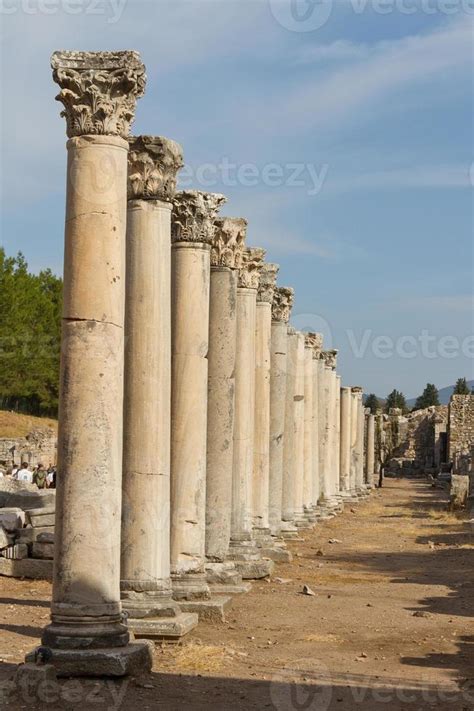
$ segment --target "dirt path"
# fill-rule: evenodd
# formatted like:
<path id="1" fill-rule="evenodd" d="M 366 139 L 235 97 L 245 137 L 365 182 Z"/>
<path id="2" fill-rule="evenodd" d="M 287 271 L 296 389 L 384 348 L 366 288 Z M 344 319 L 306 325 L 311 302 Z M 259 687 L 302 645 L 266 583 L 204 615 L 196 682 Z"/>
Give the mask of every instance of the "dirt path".
<path id="1" fill-rule="evenodd" d="M 445 711 L 474 711 L 474 539 L 472 525 L 445 513 L 446 503 L 443 494 L 423 481 L 389 480 L 383 490 L 375 492 L 370 500 L 305 534 L 305 540 L 291 544 L 294 562 L 278 566 L 273 581 L 254 583 L 250 594 L 235 597 L 225 625 L 202 624 L 182 645 L 156 647 L 153 675 L 145 679 L 116 682 L 72 681 L 50 691 L 40 708 L 204 710 L 267 709 L 278 711 L 353 711 L 441 709 Z M 49 584 L 30 581 L 16 581 L 0 578 L 1 682 L 7 679 L 25 652 L 37 644 L 40 630 L 48 618 Z M 31 701 L 23 698 L 8 709 L 33 708 Z M 312 596 L 300 594 L 305 583 L 316 593 Z"/>

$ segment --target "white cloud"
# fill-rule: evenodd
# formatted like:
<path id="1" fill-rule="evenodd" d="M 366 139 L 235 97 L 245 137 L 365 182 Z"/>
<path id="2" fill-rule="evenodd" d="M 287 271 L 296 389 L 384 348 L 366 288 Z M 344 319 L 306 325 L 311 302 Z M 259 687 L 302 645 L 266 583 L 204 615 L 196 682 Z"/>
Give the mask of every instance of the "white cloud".
<path id="1" fill-rule="evenodd" d="M 450 189 L 471 188 L 470 165 L 435 165 L 421 166 L 413 165 L 409 167 L 347 175 L 340 179 L 336 177 L 333 181 L 330 176 L 325 186 L 325 192 L 334 193 L 351 192 L 357 190 L 377 190 L 425 188 L 431 189 L 436 188 Z"/>
<path id="2" fill-rule="evenodd" d="M 357 44 L 353 42 L 345 40 L 337 40 L 333 42 L 325 45 L 306 45 L 296 54 L 295 64 L 314 64 L 322 62 L 350 60 L 365 58 L 369 55 L 370 51 L 368 45 L 364 44 Z"/>

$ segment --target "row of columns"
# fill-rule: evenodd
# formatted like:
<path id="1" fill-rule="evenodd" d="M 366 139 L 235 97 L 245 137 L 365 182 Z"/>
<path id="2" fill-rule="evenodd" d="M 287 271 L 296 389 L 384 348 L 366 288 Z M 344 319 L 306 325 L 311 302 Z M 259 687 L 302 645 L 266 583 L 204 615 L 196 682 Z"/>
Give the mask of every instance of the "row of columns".
<path id="1" fill-rule="evenodd" d="M 218 216 L 225 196 L 192 190 L 176 192 L 176 176 L 183 163 L 182 147 L 170 139 L 154 136 L 128 137 L 136 99 L 144 93 L 145 73 L 137 52 L 57 52 L 52 59 L 53 77 L 59 85 L 69 137 L 58 459 L 57 527 L 51 620 L 42 638 L 59 673 L 123 674 L 152 664 L 148 644 L 130 641 L 130 636 L 178 638 L 196 626 L 198 616 L 221 615 L 232 594 L 249 590 L 247 580 L 269 576 L 276 561 L 291 560 L 284 540 L 341 510 L 344 502 L 365 495 L 374 458 L 367 454 L 364 472 L 364 445 L 373 446 L 373 422 L 365 427 L 361 388 L 340 388 L 336 350 L 322 351 L 322 335 L 300 333 L 289 325 L 294 289 L 275 285 L 279 266 L 265 261 L 265 250 L 246 246 L 246 219 Z"/>

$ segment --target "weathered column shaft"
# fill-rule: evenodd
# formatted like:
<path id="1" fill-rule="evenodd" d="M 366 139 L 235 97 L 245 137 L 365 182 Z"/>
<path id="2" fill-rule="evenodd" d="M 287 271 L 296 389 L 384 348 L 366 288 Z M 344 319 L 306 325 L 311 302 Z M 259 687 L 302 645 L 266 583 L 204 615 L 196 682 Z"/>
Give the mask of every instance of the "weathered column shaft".
<path id="1" fill-rule="evenodd" d="M 232 507 L 231 538 L 233 542 L 248 541 L 252 539 L 252 479 L 254 455 L 255 391 L 256 323 L 256 300 L 260 269 L 264 254 L 263 250 L 244 250 L 245 265 L 239 271 L 239 283 L 237 291 L 237 343 L 235 377 L 235 404 Z"/>
<path id="2" fill-rule="evenodd" d="M 319 449 L 318 453 L 319 467 L 320 500 L 328 499 L 328 488 L 329 482 L 327 468 L 327 451 L 328 441 L 327 437 L 328 433 L 327 425 L 328 411 L 328 386 L 327 369 L 324 360 L 321 358 L 319 362 L 319 374 L 318 381 L 319 385 L 318 396 L 318 408 L 319 414 L 318 431 Z"/>
<path id="3" fill-rule="evenodd" d="M 372 413 L 368 415 L 367 430 L 367 443 L 366 466 L 367 466 L 366 477 L 367 483 L 369 487 L 374 487 L 375 463 L 375 417 Z"/>
<path id="4" fill-rule="evenodd" d="M 340 418 L 341 404 L 341 377 L 335 373 L 335 397 L 336 401 L 335 416 L 335 459 L 336 477 L 337 492 L 338 496 L 342 491 L 341 481 L 340 452 L 341 452 L 341 422 Z"/>
<path id="5" fill-rule="evenodd" d="M 313 349 L 311 344 L 306 342 L 304 350 L 304 472 L 303 503 L 305 510 L 310 511 L 313 503 L 313 444 L 314 422 L 313 399 Z"/>
<path id="6" fill-rule="evenodd" d="M 295 429 L 294 452 L 294 494 L 295 498 L 294 503 L 294 512 L 297 517 L 304 517 L 304 479 L 305 475 L 304 456 L 305 434 L 305 345 L 304 347 L 305 338 L 304 333 L 297 332 L 295 388 L 294 398 L 295 402 Z"/>
<path id="7" fill-rule="evenodd" d="M 350 475 L 351 463 L 351 402 L 352 396 L 350 387 L 342 387 L 340 391 L 340 459 L 340 471 L 341 489 L 344 493 L 348 493 L 351 489 L 351 479 Z"/>
<path id="8" fill-rule="evenodd" d="M 215 222 L 216 229 L 211 252 L 210 298 L 208 404 L 206 507 L 206 555 L 209 561 L 223 561 L 228 554 L 231 526 L 235 375 L 237 324 L 237 271 L 244 246 L 246 221 L 238 218 L 218 218 Z"/>
<path id="9" fill-rule="evenodd" d="M 287 365 L 284 438 L 283 457 L 282 506 L 282 520 L 289 522 L 295 521 L 295 491 L 296 465 L 295 452 L 296 446 L 295 442 L 296 426 L 296 407 L 295 396 L 296 390 L 297 354 L 298 338 L 293 328 L 288 326 L 287 343 Z"/>
<path id="10" fill-rule="evenodd" d="M 206 462 L 207 420 L 208 362 L 210 261 L 210 246 L 214 233 L 214 221 L 217 210 L 224 201 L 224 196 L 194 191 L 184 191 L 176 194 L 173 210 L 172 237 L 172 386 L 171 413 L 171 570 L 174 576 L 173 588 L 176 599 L 201 596 L 206 597 L 209 593 L 204 577 L 205 547 Z"/>
<path id="11" fill-rule="evenodd" d="M 269 532 L 269 484 L 270 462 L 270 374 L 271 352 L 272 303 L 276 277 L 278 272 L 278 265 L 265 263 L 261 270 L 256 309 L 256 345 L 255 368 L 255 429 L 253 471 L 253 527 Z"/>
<path id="12" fill-rule="evenodd" d="M 270 461 L 269 484 L 269 521 L 272 534 L 276 535 L 280 533 L 282 526 L 284 460 L 285 448 L 288 433 L 285 425 L 288 370 L 288 322 L 293 303 L 294 293 L 293 289 L 286 287 L 278 287 L 274 290 L 272 306 L 271 357 L 270 406 Z"/>

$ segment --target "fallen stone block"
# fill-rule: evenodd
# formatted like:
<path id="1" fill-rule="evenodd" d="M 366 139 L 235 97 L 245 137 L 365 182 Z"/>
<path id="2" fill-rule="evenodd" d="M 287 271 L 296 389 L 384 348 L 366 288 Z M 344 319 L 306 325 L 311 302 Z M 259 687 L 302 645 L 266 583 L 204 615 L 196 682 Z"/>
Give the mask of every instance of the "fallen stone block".
<path id="1" fill-rule="evenodd" d="M 450 505 L 451 509 L 461 509 L 466 506 L 469 494 L 470 477 L 467 475 L 459 475 L 453 474 L 451 478 L 450 501 Z"/>
<path id="2" fill-rule="evenodd" d="M 0 550 L 4 548 L 5 548 L 13 543 L 13 540 L 11 536 L 9 536 L 3 526 L 0 526 Z"/>
<path id="3" fill-rule="evenodd" d="M 55 526 L 55 507 L 48 507 L 43 509 L 39 508 L 34 509 L 30 509 L 26 511 L 26 518 L 30 525 L 34 527 Z"/>
<path id="4" fill-rule="evenodd" d="M 54 532 L 45 531 L 38 534 L 36 539 L 38 543 L 53 544 L 54 544 Z"/>
<path id="5" fill-rule="evenodd" d="M 34 528 L 30 525 L 28 525 L 22 529 L 17 529 L 14 533 L 15 538 L 15 542 L 19 543 L 23 543 L 30 544 L 36 541 L 43 534 L 54 535 L 55 528 L 52 526 L 38 527 Z"/>
<path id="6" fill-rule="evenodd" d="M 33 542 L 31 549 L 32 551 L 32 558 L 37 559 L 45 559 L 52 560 L 54 557 L 54 543 L 43 542 L 37 541 Z"/>
<path id="7" fill-rule="evenodd" d="M 16 560 L 20 560 L 28 557 L 28 546 L 25 544 L 14 544 L 9 546 L 1 551 L 1 555 L 7 559 Z"/>
<path id="8" fill-rule="evenodd" d="M 13 560 L 0 557 L 0 574 L 9 577 L 20 578 L 37 579 L 51 581 L 53 573 L 53 560 L 45 560 L 26 558 L 19 560 Z"/>
<path id="9" fill-rule="evenodd" d="M 25 521 L 25 513 L 22 509 L 15 507 L 9 507 L 0 509 L 0 525 L 8 532 L 13 532 L 15 529 L 24 527 Z"/>

